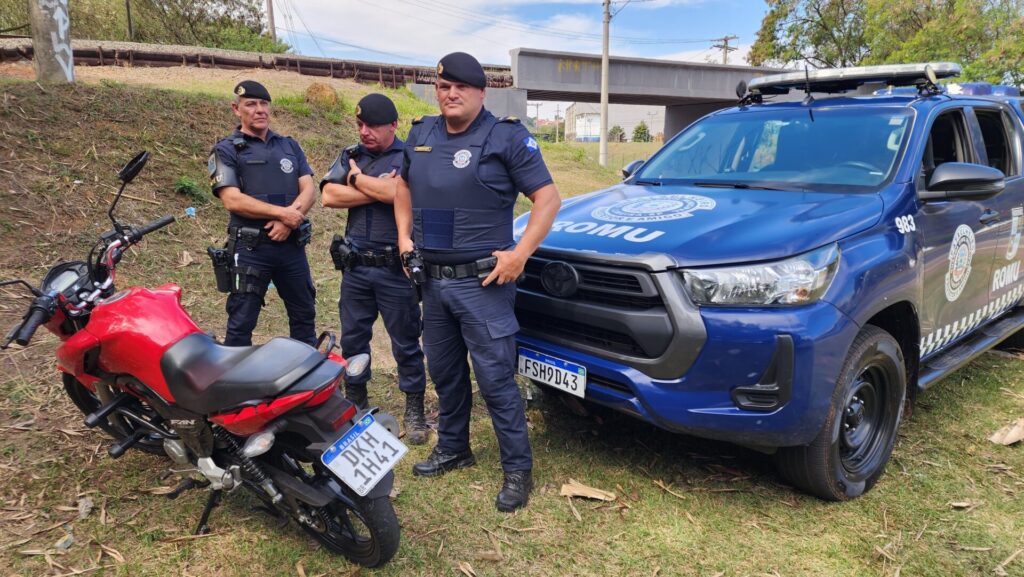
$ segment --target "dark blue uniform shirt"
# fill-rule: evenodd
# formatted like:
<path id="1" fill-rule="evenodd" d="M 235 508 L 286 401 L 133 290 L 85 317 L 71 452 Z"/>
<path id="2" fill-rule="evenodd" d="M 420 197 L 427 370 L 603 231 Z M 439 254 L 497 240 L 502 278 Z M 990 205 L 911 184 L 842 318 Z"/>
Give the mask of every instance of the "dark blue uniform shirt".
<path id="1" fill-rule="evenodd" d="M 542 159 L 538 145 L 525 127 L 517 122 L 499 122 L 492 130 L 482 149 L 478 172 L 478 177 L 482 183 L 502 194 L 515 196 L 520 192 L 529 195 L 546 185 L 553 183 L 553 179 Z M 455 142 L 467 140 L 486 118 L 494 116 L 484 108 L 467 130 L 461 133 L 449 135 L 443 122 L 437 122 L 434 127 L 435 133 L 434 137 L 440 141 Z M 419 141 L 419 131 L 422 125 L 414 124 L 408 136 L 401 176 L 408 182 L 410 157 L 414 144 Z"/>
<path id="2" fill-rule="evenodd" d="M 243 157 L 251 156 L 264 159 L 268 158 L 277 160 L 278 168 L 282 166 L 282 159 L 287 161 L 283 166 L 287 168 L 289 162 L 298 177 L 314 174 L 305 155 L 298 143 L 290 137 L 280 135 L 268 129 L 266 141 L 244 133 L 238 127 L 231 135 L 217 142 L 213 150 L 217 158 L 210 161 L 211 183 L 214 195 L 218 196 L 221 188 L 232 186 L 249 195 L 262 197 L 285 193 L 285 191 L 269 190 L 261 190 L 266 181 L 242 182 L 245 169 Z M 246 145 L 240 149 L 234 145 L 234 140 L 242 138 Z M 291 195 L 297 195 L 297 191 L 287 191 Z"/>

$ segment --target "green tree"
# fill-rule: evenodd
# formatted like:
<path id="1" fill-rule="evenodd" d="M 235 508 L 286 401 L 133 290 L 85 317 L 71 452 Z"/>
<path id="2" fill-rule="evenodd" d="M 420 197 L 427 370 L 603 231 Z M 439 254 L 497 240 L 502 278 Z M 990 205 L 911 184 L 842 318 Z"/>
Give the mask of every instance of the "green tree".
<path id="1" fill-rule="evenodd" d="M 865 41 L 871 48 L 865 64 L 934 61 L 952 61 L 961 63 L 964 68 L 961 80 L 1024 83 L 1024 0 L 865 0 L 867 7 L 866 14 Z"/>
<path id="2" fill-rule="evenodd" d="M 984 80 L 994 82 L 1024 83 L 1024 0 L 767 0 L 768 9 L 748 58 L 752 65 L 781 65 L 799 63 L 816 68 L 877 64 L 936 61 L 953 61 L 965 67 L 960 81 Z"/>
<path id="3" fill-rule="evenodd" d="M 865 14 L 865 0 L 766 0 L 768 9 L 747 59 L 754 66 L 771 65 L 780 66 L 788 63 L 801 62 L 815 68 L 844 67 L 858 65 L 869 50 L 864 38 Z"/>
<path id="4" fill-rule="evenodd" d="M 264 0 L 131 0 L 134 41 L 150 43 L 193 45 L 230 49 L 281 53 L 290 48 L 287 44 L 273 41 L 266 32 L 263 20 Z M 127 20 L 124 0 L 73 0 L 69 5 L 73 38 L 128 41 Z M 28 2 L 24 0 L 0 0 L 0 30 L 14 27 L 28 22 Z"/>
<path id="5" fill-rule="evenodd" d="M 642 121 L 634 127 L 632 135 L 632 142 L 651 142 L 651 135 L 646 122 Z"/>
<path id="6" fill-rule="evenodd" d="M 615 125 L 608 131 L 608 140 L 612 142 L 620 142 L 624 141 L 625 135 L 624 129 L 620 125 Z"/>

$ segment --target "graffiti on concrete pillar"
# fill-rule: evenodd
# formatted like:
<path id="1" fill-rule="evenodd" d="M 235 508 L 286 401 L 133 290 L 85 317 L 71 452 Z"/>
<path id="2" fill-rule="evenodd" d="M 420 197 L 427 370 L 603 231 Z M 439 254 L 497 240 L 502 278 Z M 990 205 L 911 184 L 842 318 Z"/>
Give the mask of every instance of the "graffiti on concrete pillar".
<path id="1" fill-rule="evenodd" d="M 70 20 L 68 14 L 68 0 L 38 0 L 39 6 L 44 13 L 51 17 L 56 25 L 56 31 L 51 31 L 51 41 L 55 56 L 61 67 L 68 82 L 73 82 L 73 52 L 71 47 L 70 28 Z"/>

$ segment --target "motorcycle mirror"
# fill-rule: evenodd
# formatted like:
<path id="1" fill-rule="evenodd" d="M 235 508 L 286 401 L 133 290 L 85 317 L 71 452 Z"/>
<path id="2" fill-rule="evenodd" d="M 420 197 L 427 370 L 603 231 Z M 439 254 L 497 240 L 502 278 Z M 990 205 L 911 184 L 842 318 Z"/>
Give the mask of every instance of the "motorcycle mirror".
<path id="1" fill-rule="evenodd" d="M 143 151 L 139 153 L 122 168 L 118 173 L 118 177 L 122 183 L 127 184 L 130 182 L 140 173 L 147 162 L 149 157 L 149 151 Z"/>
<path id="2" fill-rule="evenodd" d="M 141 151 L 118 172 L 118 178 L 121 180 L 122 184 L 108 211 L 108 215 L 115 229 L 118 233 L 122 233 L 123 231 L 121 226 L 113 215 L 116 206 L 122 195 L 125 188 L 141 171 L 150 157 L 148 151 Z"/>
<path id="3" fill-rule="evenodd" d="M 347 364 L 346 371 L 346 376 L 350 378 L 358 376 L 366 371 L 370 362 L 370 355 L 366 353 L 361 353 L 346 359 Z"/>
<path id="4" fill-rule="evenodd" d="M 38 297 L 43 295 L 42 291 L 34 287 L 25 281 L 20 279 L 11 280 L 0 282 L 0 287 L 12 285 L 17 284 L 21 284 L 25 286 L 33 295 Z"/>

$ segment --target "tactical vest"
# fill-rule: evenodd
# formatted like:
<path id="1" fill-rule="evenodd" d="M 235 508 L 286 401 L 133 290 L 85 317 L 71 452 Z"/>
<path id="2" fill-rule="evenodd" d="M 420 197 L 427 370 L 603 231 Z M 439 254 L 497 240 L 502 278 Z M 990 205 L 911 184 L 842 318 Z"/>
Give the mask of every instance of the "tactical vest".
<path id="1" fill-rule="evenodd" d="M 357 245 L 365 244 L 372 247 L 397 246 L 397 231 L 393 205 L 377 201 L 368 204 L 349 208 L 345 235 Z M 393 154 L 401 154 L 401 151 L 386 151 L 379 156 L 371 160 L 368 154 L 364 154 L 356 163 L 367 177 L 377 177 L 381 174 L 390 172 L 388 167 Z M 340 157 L 344 167 L 349 167 L 349 149 L 345 149 Z"/>
<path id="2" fill-rule="evenodd" d="M 513 213 L 515 198 L 509 198 L 480 181 L 478 171 L 483 146 L 499 119 L 489 115 L 468 137 L 449 141 L 438 141 L 434 129 L 444 122 L 442 117 L 426 117 L 422 120 L 417 142 L 406 145 L 415 147 L 411 153 L 408 174 L 413 210 L 413 228 L 414 242 L 429 260 L 430 253 L 445 253 L 462 258 L 466 262 L 487 256 L 493 251 L 506 248 L 513 243 Z"/>
<path id="3" fill-rule="evenodd" d="M 298 196 L 299 167 L 297 157 L 286 152 L 291 146 L 269 146 L 269 142 L 259 146 L 248 145 L 235 149 L 237 160 L 237 174 L 242 192 L 261 201 L 278 206 L 290 206 Z M 262 229 L 268 221 L 267 219 L 252 219 L 232 213 L 229 226 L 236 227 L 257 227 Z"/>

